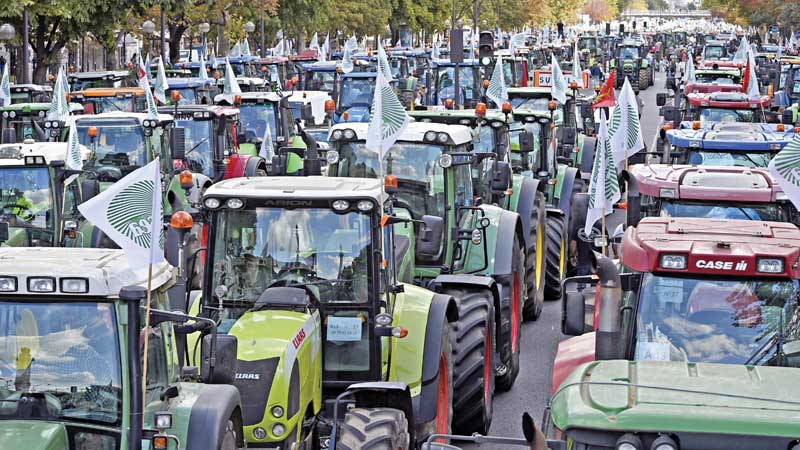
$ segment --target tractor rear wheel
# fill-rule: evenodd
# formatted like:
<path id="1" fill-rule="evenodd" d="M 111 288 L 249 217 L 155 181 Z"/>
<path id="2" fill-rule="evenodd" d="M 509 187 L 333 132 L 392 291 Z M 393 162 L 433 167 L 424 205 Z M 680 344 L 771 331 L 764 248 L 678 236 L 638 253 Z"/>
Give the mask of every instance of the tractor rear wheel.
<path id="1" fill-rule="evenodd" d="M 520 370 L 521 329 L 523 320 L 523 304 L 526 297 L 526 290 L 524 281 L 525 255 L 525 250 L 520 238 L 515 235 L 512 249 L 517 249 L 512 262 L 512 288 L 511 315 L 510 354 L 507 360 L 501 360 L 505 367 L 504 373 L 496 375 L 496 387 L 506 392 L 512 388 Z"/>
<path id="2" fill-rule="evenodd" d="M 439 434 L 452 434 L 453 400 L 453 359 L 451 333 L 449 323 L 445 320 L 442 325 L 443 332 L 441 338 L 439 362 L 439 372 L 437 382 L 437 411 L 435 422 L 434 433 Z"/>
<path id="3" fill-rule="evenodd" d="M 354 408 L 347 412 L 339 429 L 339 435 L 336 442 L 336 450 L 409 450 L 409 444 L 408 421 L 403 411 L 391 408 Z"/>
<path id="4" fill-rule="evenodd" d="M 639 71 L 638 84 L 639 91 L 644 91 L 648 87 L 649 83 L 647 79 L 649 75 L 647 69 L 640 69 Z"/>
<path id="5" fill-rule="evenodd" d="M 564 216 L 560 215 L 547 216 L 547 244 L 546 267 L 545 300 L 559 300 L 561 292 L 561 285 L 565 272 L 567 257 L 566 225 Z"/>
<path id="6" fill-rule="evenodd" d="M 452 426 L 454 433 L 470 435 L 475 432 L 483 434 L 488 432 L 492 420 L 495 385 L 495 317 L 492 294 L 488 289 L 470 288 L 450 288 L 443 293 L 455 299 L 459 315 L 459 320 L 450 324 L 450 333 L 453 355 L 453 411 Z"/>
<path id="7" fill-rule="evenodd" d="M 527 250 L 525 261 L 525 279 L 527 291 L 527 297 L 524 302 L 523 315 L 525 320 L 537 320 L 541 313 L 544 299 L 546 239 L 545 234 L 546 206 L 546 200 L 543 193 L 537 192 L 535 198 L 535 204 L 531 212 L 531 223 L 529 240 L 530 244 Z"/>

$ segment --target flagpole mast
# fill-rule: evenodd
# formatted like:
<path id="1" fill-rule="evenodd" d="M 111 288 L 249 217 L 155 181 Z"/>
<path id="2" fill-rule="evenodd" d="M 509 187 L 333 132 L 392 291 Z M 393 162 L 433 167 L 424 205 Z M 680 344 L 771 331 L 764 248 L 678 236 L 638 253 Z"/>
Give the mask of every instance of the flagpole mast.
<path id="1" fill-rule="evenodd" d="M 151 260 L 148 266 L 147 291 L 146 298 L 146 304 L 144 345 L 143 360 L 142 383 L 141 390 L 142 388 L 142 399 L 144 404 L 145 400 L 147 382 L 148 358 L 149 335 L 151 302 L 152 292 L 151 290 L 152 286 L 152 271 L 153 265 Z M 145 415 L 142 413 L 142 426 L 144 426 Z M 134 351 L 137 349 L 129 349 L 129 351 Z M 153 246 L 155 243 L 151 243 Z"/>
<path id="2" fill-rule="evenodd" d="M 601 241 L 602 253 L 604 256 L 608 256 L 607 249 L 607 245 L 605 235 L 606 237 L 606 217 L 605 210 L 604 206 L 601 210 Z"/>

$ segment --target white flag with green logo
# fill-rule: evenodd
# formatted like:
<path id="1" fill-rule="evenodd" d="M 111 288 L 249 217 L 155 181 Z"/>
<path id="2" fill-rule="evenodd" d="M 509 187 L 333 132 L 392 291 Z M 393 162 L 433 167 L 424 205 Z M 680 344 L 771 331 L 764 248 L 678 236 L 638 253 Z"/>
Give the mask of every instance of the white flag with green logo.
<path id="1" fill-rule="evenodd" d="M 597 144 L 588 192 L 589 196 L 584 230 L 587 236 L 591 236 L 593 224 L 602 216 L 612 213 L 614 204 L 620 200 L 621 196 L 617 177 L 617 173 L 608 132 L 607 120 L 604 111 L 601 110 L 600 122 L 598 128 Z"/>
<path id="2" fill-rule="evenodd" d="M 771 174 L 796 208 L 800 209 L 800 134 L 796 134 L 794 138 L 770 161 L 768 168 Z"/>
<path id="3" fill-rule="evenodd" d="M 169 86 L 165 71 L 165 68 L 162 60 L 160 58 L 157 69 L 157 74 L 155 83 L 155 87 L 153 95 L 162 104 L 167 104 L 166 93 L 169 88 Z"/>
<path id="4" fill-rule="evenodd" d="M 562 105 L 566 105 L 567 95 L 567 82 L 565 77 L 555 56 L 551 54 L 552 85 L 551 86 L 551 97 Z"/>
<path id="5" fill-rule="evenodd" d="M 354 68 L 352 59 L 353 53 L 358 49 L 358 44 L 355 33 L 351 38 L 346 41 L 344 45 L 344 49 L 342 59 L 342 69 L 343 73 L 350 73 Z"/>
<path id="6" fill-rule="evenodd" d="M 198 75 L 199 79 L 205 81 L 209 79 L 208 74 L 206 70 L 206 66 L 205 62 L 204 57 L 201 53 L 199 59 L 199 71 Z"/>
<path id="7" fill-rule="evenodd" d="M 230 64 L 229 60 L 226 56 L 225 65 L 225 72 L 223 88 L 223 97 L 231 106 L 234 102 L 234 97 L 237 95 L 241 95 L 242 92 L 239 86 L 232 68 Z"/>
<path id="8" fill-rule="evenodd" d="M 628 78 L 626 76 L 618 102 L 611 114 L 611 122 L 608 128 L 608 133 L 616 166 L 620 168 L 625 159 L 644 149 L 644 145 L 636 96 Z"/>
<path id="9" fill-rule="evenodd" d="M 384 77 L 388 80 L 393 80 L 393 76 L 388 59 L 388 56 L 383 47 L 379 45 L 378 50 L 378 64 L 380 69 L 383 73 Z"/>
<path id="10" fill-rule="evenodd" d="M 62 84 L 64 88 L 65 92 L 71 92 L 70 88 L 64 65 L 60 65 L 59 68 L 58 76 L 62 79 Z"/>
<path id="11" fill-rule="evenodd" d="M 51 101 L 46 118 L 50 120 L 66 121 L 69 116 L 69 106 L 66 99 L 66 93 L 63 84 L 63 78 L 59 76 L 60 77 L 56 77 Z"/>
<path id="12" fill-rule="evenodd" d="M 146 99 L 147 115 L 149 119 L 158 119 L 158 112 L 156 103 L 151 89 L 148 82 L 144 87 L 145 97 Z"/>
<path id="13" fill-rule="evenodd" d="M 508 94 L 503 73 L 502 57 L 498 56 L 495 64 L 490 82 L 486 92 L 487 97 L 490 99 L 500 108 L 504 102 L 508 100 Z"/>
<path id="14" fill-rule="evenodd" d="M 160 161 L 157 159 L 129 174 L 100 194 L 78 206 L 80 213 L 89 221 L 101 230 L 121 248 L 125 251 L 131 267 L 135 269 L 158 263 L 164 260 L 164 242 Z"/>
<path id="15" fill-rule="evenodd" d="M 81 170 L 83 167 L 83 162 L 75 118 L 73 117 L 69 122 L 69 128 L 67 142 L 68 143 L 67 154 L 65 163 L 65 167 L 70 170 Z"/>
<path id="16" fill-rule="evenodd" d="M 9 77 L 9 67 L 10 63 L 8 62 L 4 65 L 2 77 L 0 80 L 0 107 L 7 106 L 11 104 L 10 82 Z"/>
<path id="17" fill-rule="evenodd" d="M 377 151 L 382 156 L 395 142 L 409 123 L 410 119 L 390 84 L 386 79 L 381 71 L 378 71 L 369 122 L 367 137 L 365 144 L 366 148 Z"/>

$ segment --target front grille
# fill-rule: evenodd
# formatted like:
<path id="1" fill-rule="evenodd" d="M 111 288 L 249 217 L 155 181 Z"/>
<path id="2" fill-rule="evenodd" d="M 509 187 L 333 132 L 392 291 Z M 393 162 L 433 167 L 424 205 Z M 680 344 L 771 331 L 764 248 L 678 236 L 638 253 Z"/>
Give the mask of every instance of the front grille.
<path id="1" fill-rule="evenodd" d="M 248 426 L 261 422 L 264 416 L 268 399 L 276 369 L 279 361 L 278 357 L 254 361 L 247 361 L 237 360 L 237 371 L 234 385 L 239 389 L 243 410 L 243 425 Z"/>

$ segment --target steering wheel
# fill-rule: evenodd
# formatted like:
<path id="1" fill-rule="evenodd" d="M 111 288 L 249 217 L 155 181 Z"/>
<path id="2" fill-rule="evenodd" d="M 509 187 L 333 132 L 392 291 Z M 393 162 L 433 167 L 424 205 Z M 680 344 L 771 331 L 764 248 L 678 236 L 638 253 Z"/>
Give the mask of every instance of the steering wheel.
<path id="1" fill-rule="evenodd" d="M 122 171 L 119 167 L 108 165 L 104 165 L 102 166 L 96 166 L 93 170 L 97 175 L 97 179 L 104 182 L 111 181 L 111 182 L 120 180 L 122 177 Z"/>

